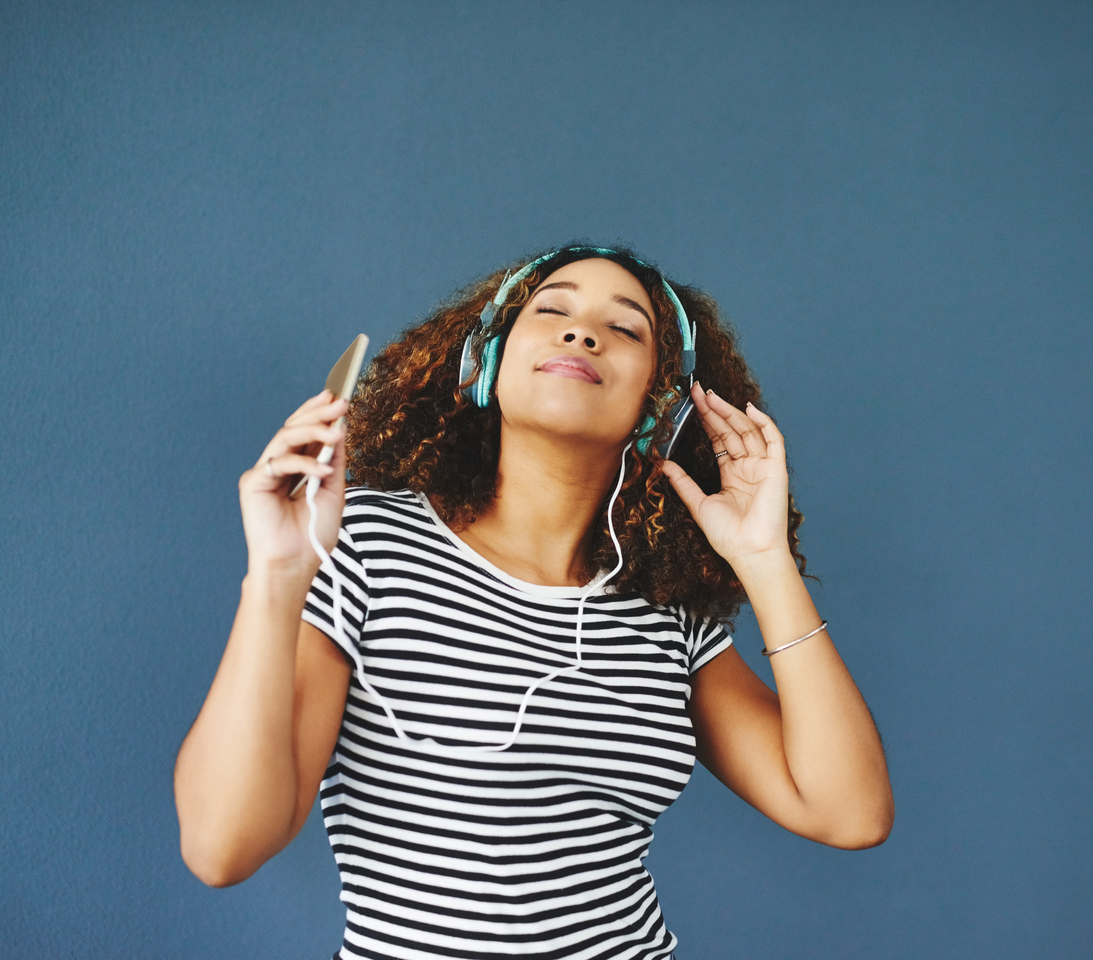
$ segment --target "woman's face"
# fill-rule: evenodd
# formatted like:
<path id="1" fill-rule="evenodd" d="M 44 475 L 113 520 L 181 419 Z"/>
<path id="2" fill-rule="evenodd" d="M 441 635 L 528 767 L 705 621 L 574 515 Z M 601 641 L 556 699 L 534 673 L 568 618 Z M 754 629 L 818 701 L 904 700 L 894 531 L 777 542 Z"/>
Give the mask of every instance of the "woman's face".
<path id="1" fill-rule="evenodd" d="M 612 261 L 597 258 L 575 261 L 551 273 L 521 310 L 508 336 L 497 380 L 497 393 L 504 424 L 509 428 L 522 428 L 580 443 L 614 447 L 626 441 L 635 428 L 655 370 L 656 348 L 653 304 L 641 283 L 628 271 Z"/>

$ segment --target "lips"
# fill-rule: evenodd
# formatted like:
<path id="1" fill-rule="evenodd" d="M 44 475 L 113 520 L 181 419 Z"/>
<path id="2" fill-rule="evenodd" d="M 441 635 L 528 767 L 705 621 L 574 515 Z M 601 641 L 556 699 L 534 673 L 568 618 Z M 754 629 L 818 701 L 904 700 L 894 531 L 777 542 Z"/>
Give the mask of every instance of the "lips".
<path id="1" fill-rule="evenodd" d="M 596 384 L 601 384 L 602 380 L 592 365 L 582 358 L 570 355 L 561 355 L 550 359 L 539 366 L 539 371 L 570 378 L 583 380 Z"/>

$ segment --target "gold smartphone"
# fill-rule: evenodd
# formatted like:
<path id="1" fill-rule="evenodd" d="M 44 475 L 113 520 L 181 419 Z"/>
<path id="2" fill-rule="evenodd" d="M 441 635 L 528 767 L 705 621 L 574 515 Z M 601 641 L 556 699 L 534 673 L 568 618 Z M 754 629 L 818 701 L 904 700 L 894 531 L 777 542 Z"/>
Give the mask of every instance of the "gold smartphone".
<path id="1" fill-rule="evenodd" d="M 351 402 L 356 387 L 369 341 L 368 337 L 362 333 L 358 335 L 332 368 L 324 386 L 333 393 L 335 399 L 340 398 Z M 301 474 L 289 478 L 291 486 L 290 498 L 296 498 L 305 490 L 307 478 Z M 328 463 L 334 448 L 323 447 L 319 454 L 320 462 Z M 339 424 L 345 418 L 339 418 Z"/>

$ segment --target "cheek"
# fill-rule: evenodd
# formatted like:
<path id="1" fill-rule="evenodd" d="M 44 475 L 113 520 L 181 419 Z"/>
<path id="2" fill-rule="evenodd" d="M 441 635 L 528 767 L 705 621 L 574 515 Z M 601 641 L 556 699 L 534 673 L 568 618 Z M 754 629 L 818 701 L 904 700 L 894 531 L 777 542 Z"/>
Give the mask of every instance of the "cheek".
<path id="1" fill-rule="evenodd" d="M 501 357 L 500 363 L 495 372 L 494 381 L 494 390 L 499 396 L 503 390 L 510 391 L 522 381 L 526 379 L 526 375 L 520 376 L 519 371 L 523 369 L 521 345 L 518 340 L 514 340 L 510 338 L 506 345 Z"/>
<path id="2" fill-rule="evenodd" d="M 634 373 L 634 379 L 636 391 L 639 396 L 638 403 L 639 408 L 643 405 L 646 397 L 655 386 L 656 372 L 656 357 L 652 355 L 645 358 L 645 360 Z"/>
<path id="3" fill-rule="evenodd" d="M 532 350 L 534 339 L 529 333 L 526 324 L 521 324 L 519 319 L 509 332 L 504 342 L 500 363 L 495 375 L 495 382 L 499 381 L 503 373 L 508 377 L 512 377 L 515 369 L 523 369 Z"/>

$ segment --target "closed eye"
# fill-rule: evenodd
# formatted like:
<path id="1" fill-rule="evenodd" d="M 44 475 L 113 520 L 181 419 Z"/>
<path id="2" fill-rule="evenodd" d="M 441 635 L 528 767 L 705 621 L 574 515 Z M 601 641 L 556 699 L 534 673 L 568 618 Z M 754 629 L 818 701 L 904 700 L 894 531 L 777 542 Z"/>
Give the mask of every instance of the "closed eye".
<path id="1" fill-rule="evenodd" d="M 641 335 L 636 331 L 622 325 L 611 325 L 611 329 L 615 330 L 622 333 L 631 339 L 637 342 L 641 342 Z"/>
<path id="2" fill-rule="evenodd" d="M 609 324 L 609 328 L 621 333 L 630 339 L 636 342 L 643 342 L 642 336 L 640 332 L 622 324 Z M 562 309 L 549 305 L 543 305 L 536 308 L 536 313 L 541 314 L 550 314 L 559 316 L 568 317 L 568 313 Z"/>

